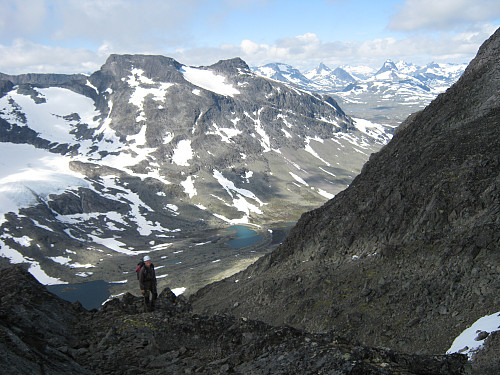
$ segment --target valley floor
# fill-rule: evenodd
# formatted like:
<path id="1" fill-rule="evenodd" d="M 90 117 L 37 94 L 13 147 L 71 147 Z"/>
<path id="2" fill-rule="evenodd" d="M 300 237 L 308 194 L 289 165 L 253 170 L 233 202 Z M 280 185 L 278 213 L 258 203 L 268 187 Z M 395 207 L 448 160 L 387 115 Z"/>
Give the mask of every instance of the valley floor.
<path id="1" fill-rule="evenodd" d="M 268 229 L 251 228 L 255 233 L 255 242 L 247 246 L 234 245 L 236 233 L 227 229 L 223 229 L 200 233 L 188 238 L 177 240 L 150 253 L 155 265 L 159 291 L 167 287 L 173 290 L 175 294 L 189 296 L 207 284 L 224 279 L 246 268 L 262 256 L 275 249 L 288 233 L 289 225 L 284 224 Z M 81 277 L 76 276 L 66 285 L 48 287 L 51 291 L 68 300 L 73 301 L 77 299 L 87 308 L 96 308 L 107 299 L 121 296 L 128 292 L 136 296 L 140 295 L 135 269 L 142 255 L 132 256 L 117 254 L 108 259 L 104 259 L 93 268 L 93 273 L 82 281 Z M 86 301 L 88 292 L 84 286 L 89 280 L 95 283 L 87 284 L 93 288 L 105 289 L 93 292 L 102 295 L 101 300 Z M 83 286 L 82 291 L 75 296 L 75 289 L 79 289 Z"/>

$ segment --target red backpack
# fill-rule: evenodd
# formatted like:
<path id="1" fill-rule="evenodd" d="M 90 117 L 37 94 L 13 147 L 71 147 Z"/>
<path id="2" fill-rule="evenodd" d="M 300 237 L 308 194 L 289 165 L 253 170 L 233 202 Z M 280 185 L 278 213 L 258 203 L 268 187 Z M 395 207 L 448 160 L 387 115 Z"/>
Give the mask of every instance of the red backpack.
<path id="1" fill-rule="evenodd" d="M 145 264 L 143 260 L 141 260 L 138 264 L 136 268 L 137 279 L 139 279 L 140 271 L 141 269 L 144 265 Z"/>

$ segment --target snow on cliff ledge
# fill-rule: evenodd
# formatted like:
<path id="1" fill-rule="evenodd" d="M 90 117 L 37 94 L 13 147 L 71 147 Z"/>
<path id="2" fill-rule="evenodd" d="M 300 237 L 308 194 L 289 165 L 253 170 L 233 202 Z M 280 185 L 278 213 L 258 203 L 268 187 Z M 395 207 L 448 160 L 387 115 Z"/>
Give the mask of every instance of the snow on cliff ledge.
<path id="1" fill-rule="evenodd" d="M 216 74 L 209 70 L 183 66 L 181 70 L 180 70 L 183 75 L 185 79 L 194 85 L 221 95 L 233 97 L 235 95 L 241 93 L 231 85 L 225 82 L 225 77 Z"/>

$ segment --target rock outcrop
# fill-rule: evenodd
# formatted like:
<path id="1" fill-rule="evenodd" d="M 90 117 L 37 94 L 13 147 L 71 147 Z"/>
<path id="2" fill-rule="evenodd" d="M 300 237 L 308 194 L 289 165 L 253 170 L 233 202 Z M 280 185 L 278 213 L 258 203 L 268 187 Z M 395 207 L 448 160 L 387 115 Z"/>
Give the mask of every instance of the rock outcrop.
<path id="1" fill-rule="evenodd" d="M 121 300 L 113 299 L 98 310 L 87 311 L 77 303 L 72 304 L 52 295 L 28 273 L 18 266 L 0 270 L 0 371 L 5 374 L 69 374 L 73 375 L 108 374 L 290 374 L 358 374 L 461 375 L 467 371 L 466 357 L 462 355 L 442 356 L 421 356 L 401 354 L 387 350 L 364 347 L 331 334 L 311 334 L 289 327 L 273 327 L 261 322 L 221 315 L 208 317 L 192 314 L 188 302 L 175 296 L 169 289 L 163 290 L 158 299 L 157 308 L 154 312 L 143 313 L 141 298 L 126 294 Z"/>
<path id="2" fill-rule="evenodd" d="M 444 353 L 458 334 L 480 317 L 497 312 L 500 306 L 500 93 L 500 28 L 484 44 L 459 81 L 422 111 L 412 116 L 400 126 L 392 141 L 379 152 L 372 155 L 360 174 L 347 189 L 318 209 L 305 213 L 281 246 L 242 273 L 202 289 L 192 300 L 195 311 L 227 313 L 259 319 L 274 324 L 283 324 L 318 332 L 332 329 L 367 344 L 420 353 Z"/>

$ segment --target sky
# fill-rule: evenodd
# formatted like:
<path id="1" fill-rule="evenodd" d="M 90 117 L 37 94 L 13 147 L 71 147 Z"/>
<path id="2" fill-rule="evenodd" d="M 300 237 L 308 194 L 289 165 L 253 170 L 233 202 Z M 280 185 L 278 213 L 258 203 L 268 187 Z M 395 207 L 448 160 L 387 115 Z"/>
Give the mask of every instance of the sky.
<path id="1" fill-rule="evenodd" d="M 222 59 L 241 57 L 252 67 L 274 62 L 289 64 L 303 71 L 314 68 L 321 62 L 332 68 L 343 65 L 367 65 L 377 69 L 386 59 L 401 60 L 421 65 L 431 62 L 468 63 L 475 55 L 479 47 L 500 25 L 500 0 L 216 0 L 0 0 L 0 73 L 17 74 L 32 72 L 55 73 L 91 73 L 99 69 L 111 53 L 158 54 L 172 57 L 183 64 L 193 66 L 211 65 Z"/>

